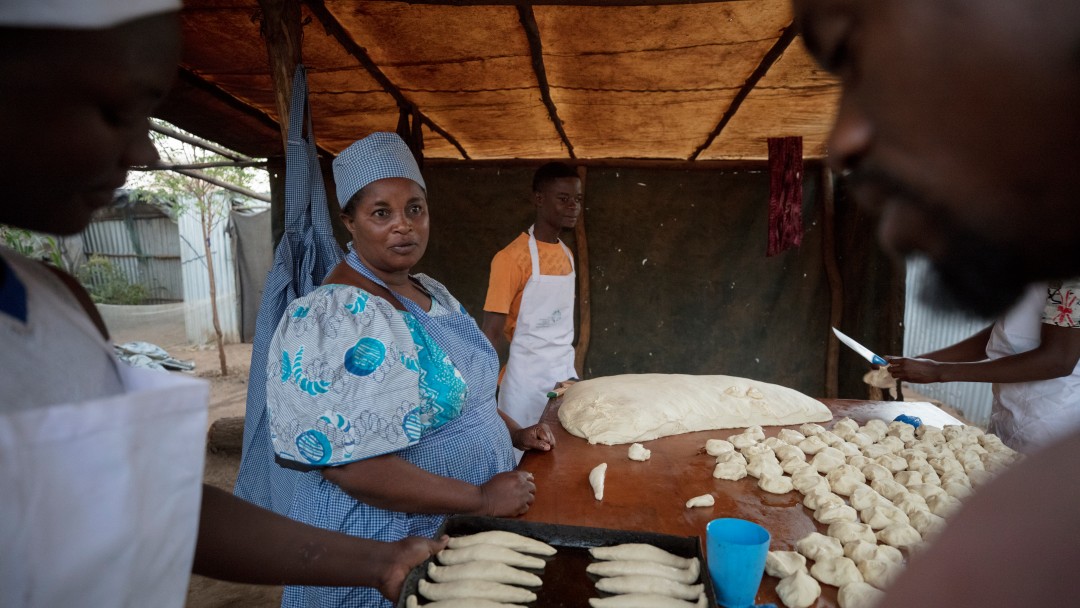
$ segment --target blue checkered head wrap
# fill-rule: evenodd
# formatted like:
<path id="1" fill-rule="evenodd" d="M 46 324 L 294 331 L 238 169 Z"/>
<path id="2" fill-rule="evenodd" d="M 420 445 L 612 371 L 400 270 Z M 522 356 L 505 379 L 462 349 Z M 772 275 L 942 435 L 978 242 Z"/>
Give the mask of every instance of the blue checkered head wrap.
<path id="1" fill-rule="evenodd" d="M 377 180 L 396 177 L 410 179 L 426 190 L 426 186 L 414 156 L 404 141 L 396 133 L 386 132 L 375 132 L 351 145 L 339 154 L 333 162 L 333 169 L 339 205 L 344 208 L 351 198 L 364 187 Z"/>

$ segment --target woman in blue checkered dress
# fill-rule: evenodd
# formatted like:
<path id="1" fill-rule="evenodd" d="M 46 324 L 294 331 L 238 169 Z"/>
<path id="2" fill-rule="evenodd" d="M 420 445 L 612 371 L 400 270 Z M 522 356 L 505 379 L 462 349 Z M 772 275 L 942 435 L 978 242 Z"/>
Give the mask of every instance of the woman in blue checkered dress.
<path id="1" fill-rule="evenodd" d="M 267 386 L 271 438 L 279 465 L 307 470 L 298 483 L 288 515 L 310 524 L 376 540 L 395 541 L 408 536 L 432 536 L 448 513 L 510 516 L 524 513 L 532 502 L 535 489 L 529 474 L 515 470 L 514 448 L 548 450 L 554 440 L 545 424 L 523 429 L 498 413 L 495 396 L 499 364 L 495 351 L 469 315 L 443 285 L 426 276 L 408 274 L 425 252 L 429 223 L 424 183 L 404 143 L 394 134 L 376 134 L 351 146 L 334 162 L 340 200 L 347 201 L 341 217 L 352 236 L 349 255 L 327 277 L 322 287 L 290 304 L 270 345 Z M 390 606 L 374 588 L 286 587 L 282 606 Z M 393 165 L 384 171 L 379 160 Z"/>

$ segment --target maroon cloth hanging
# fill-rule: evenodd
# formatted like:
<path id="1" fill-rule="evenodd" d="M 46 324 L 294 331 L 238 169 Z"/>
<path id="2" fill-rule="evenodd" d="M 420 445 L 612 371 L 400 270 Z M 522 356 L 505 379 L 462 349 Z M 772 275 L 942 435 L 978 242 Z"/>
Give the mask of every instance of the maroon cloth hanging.
<path id="1" fill-rule="evenodd" d="M 802 179 L 803 173 L 802 138 L 798 136 L 768 139 L 769 166 L 770 178 L 769 217 L 767 256 L 773 256 L 801 244 L 803 234 L 802 213 Z"/>

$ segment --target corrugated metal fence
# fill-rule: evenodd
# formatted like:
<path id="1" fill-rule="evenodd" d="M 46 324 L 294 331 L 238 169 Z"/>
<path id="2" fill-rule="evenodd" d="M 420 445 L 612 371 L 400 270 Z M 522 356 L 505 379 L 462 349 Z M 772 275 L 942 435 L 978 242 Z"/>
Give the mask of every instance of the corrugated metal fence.
<path id="1" fill-rule="evenodd" d="M 919 288 L 927 279 L 929 273 L 928 264 L 921 259 L 908 262 L 907 271 L 905 313 L 904 356 L 913 356 L 942 348 L 958 342 L 985 328 L 989 322 L 960 315 L 944 314 L 929 307 L 918 300 Z M 984 425 L 988 422 L 992 401 L 991 385 L 987 383 L 957 382 L 932 384 L 916 384 L 911 386 L 917 391 L 959 409 L 969 421 L 975 424 Z"/>
<path id="2" fill-rule="evenodd" d="M 137 205 L 125 209 L 118 209 L 91 223 L 83 233 L 83 253 L 88 258 L 93 255 L 105 258 L 115 268 L 124 274 L 130 283 L 143 285 L 148 293 L 147 304 L 183 301 L 183 284 L 181 276 L 180 243 L 176 223 L 164 213 L 148 205 Z"/>

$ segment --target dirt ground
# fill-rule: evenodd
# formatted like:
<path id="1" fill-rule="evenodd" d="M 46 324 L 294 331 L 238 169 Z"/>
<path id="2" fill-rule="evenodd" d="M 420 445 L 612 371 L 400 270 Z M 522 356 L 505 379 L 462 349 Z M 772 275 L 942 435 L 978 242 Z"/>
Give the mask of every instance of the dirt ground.
<path id="1" fill-rule="evenodd" d="M 221 376 L 217 349 L 213 346 L 192 346 L 183 343 L 183 330 L 146 322 L 139 326 L 118 323 L 109 327 L 114 342 L 145 341 L 161 346 L 177 359 L 195 361 L 194 375 L 208 380 L 212 386 L 207 429 L 217 419 L 229 417 L 241 417 L 245 414 L 248 375 L 251 352 L 251 344 L 226 344 L 226 358 L 229 374 Z M 280 605 L 282 587 L 233 584 L 192 575 L 186 603 L 187 608 L 274 608 Z M 207 451 L 204 478 L 206 483 L 231 492 L 236 478 L 240 458 L 238 454 L 217 454 Z"/>

